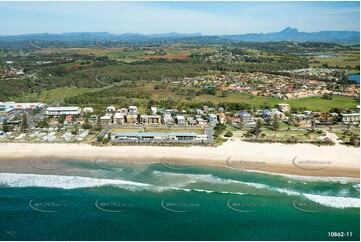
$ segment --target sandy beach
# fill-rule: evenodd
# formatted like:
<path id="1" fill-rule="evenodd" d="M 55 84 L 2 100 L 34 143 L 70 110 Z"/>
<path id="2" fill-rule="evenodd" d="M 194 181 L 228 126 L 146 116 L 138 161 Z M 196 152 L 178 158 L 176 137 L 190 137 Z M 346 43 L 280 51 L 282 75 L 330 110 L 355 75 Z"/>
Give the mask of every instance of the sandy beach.
<path id="1" fill-rule="evenodd" d="M 122 162 L 143 162 L 162 163 L 166 165 L 196 165 L 219 166 L 237 169 L 246 169 L 288 174 L 311 176 L 360 177 L 360 149 L 337 144 L 334 146 L 317 146 L 309 144 L 299 144 L 289 145 L 276 143 L 272 144 L 266 144 L 243 142 L 237 139 L 216 147 L 201 147 L 197 146 L 187 147 L 130 146 L 117 146 L 99 147 L 86 144 L 44 144 L 22 143 L 4 143 L 0 144 L 0 172 L 10 171 L 16 167 L 21 167 L 24 162 L 28 163 L 29 159 L 48 159 L 57 160 L 64 159 L 87 160 L 91 161 L 98 160 L 108 160 Z"/>

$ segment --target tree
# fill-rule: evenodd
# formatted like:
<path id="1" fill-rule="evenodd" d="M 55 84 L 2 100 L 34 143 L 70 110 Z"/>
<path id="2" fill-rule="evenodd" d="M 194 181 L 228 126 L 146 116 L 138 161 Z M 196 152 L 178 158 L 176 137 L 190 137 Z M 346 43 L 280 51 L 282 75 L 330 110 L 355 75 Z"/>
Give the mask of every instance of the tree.
<path id="1" fill-rule="evenodd" d="M 352 136 L 351 134 L 350 140 L 350 144 L 356 147 L 359 147 L 360 145 L 360 136 L 359 136 L 355 134 L 353 134 Z"/>
<path id="2" fill-rule="evenodd" d="M 252 129 L 251 133 L 257 136 L 262 132 L 261 128 L 263 125 L 262 120 L 260 119 L 258 119 L 256 123 L 256 126 Z"/>
<path id="3" fill-rule="evenodd" d="M 28 115 L 24 114 L 22 115 L 21 130 L 22 131 L 24 131 L 28 129 L 28 125 L 27 116 Z"/>
<path id="4" fill-rule="evenodd" d="M 75 135 L 77 135 L 79 133 L 79 129 L 77 124 L 75 124 L 74 127 L 73 131 L 72 129 L 72 134 Z"/>
<path id="5" fill-rule="evenodd" d="M 272 123 L 273 129 L 277 131 L 278 129 L 279 131 L 280 126 L 278 118 L 274 118 L 273 122 Z"/>
<path id="6" fill-rule="evenodd" d="M 240 117 L 239 129 L 240 128 L 242 130 L 244 126 L 244 122 L 243 117 Z"/>
<path id="7" fill-rule="evenodd" d="M 234 134 L 230 131 L 227 131 L 225 135 L 223 136 L 228 137 L 232 137 L 233 135 Z"/>
<path id="8" fill-rule="evenodd" d="M 85 129 L 92 129 L 93 126 L 87 122 L 83 124 L 82 123 L 82 128 Z"/>
<path id="9" fill-rule="evenodd" d="M 292 115 L 290 115 L 288 119 L 288 124 L 291 125 L 295 125 L 295 123 L 294 116 Z"/>
<path id="10" fill-rule="evenodd" d="M 7 133 L 5 132 L 10 132 L 10 126 L 5 123 L 4 122 L 2 129 L 3 129 L 3 132 Z"/>
<path id="11" fill-rule="evenodd" d="M 220 93 L 220 97 L 224 97 L 223 98 L 227 97 L 229 93 L 227 92 L 229 91 L 223 91 Z"/>
<path id="12" fill-rule="evenodd" d="M 322 97 L 323 99 L 328 100 L 332 100 L 333 96 L 333 94 L 331 93 L 324 93 Z"/>

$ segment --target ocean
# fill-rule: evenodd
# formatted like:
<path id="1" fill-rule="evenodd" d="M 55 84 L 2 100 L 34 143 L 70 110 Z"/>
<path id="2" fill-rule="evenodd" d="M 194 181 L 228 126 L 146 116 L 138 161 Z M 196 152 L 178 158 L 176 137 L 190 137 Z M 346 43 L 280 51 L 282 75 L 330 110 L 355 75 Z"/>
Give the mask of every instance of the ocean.
<path id="1" fill-rule="evenodd" d="M 359 205 L 360 187 L 358 179 L 346 178 L 329 178 L 283 175 L 254 171 L 243 171 L 235 169 L 200 166 L 183 166 L 179 164 L 149 164 L 121 163 L 102 161 L 91 162 L 66 160 L 49 163 L 29 163 L 29 173 L 0 173 L 0 240 L 232 240 L 360 240 L 360 214 Z"/>

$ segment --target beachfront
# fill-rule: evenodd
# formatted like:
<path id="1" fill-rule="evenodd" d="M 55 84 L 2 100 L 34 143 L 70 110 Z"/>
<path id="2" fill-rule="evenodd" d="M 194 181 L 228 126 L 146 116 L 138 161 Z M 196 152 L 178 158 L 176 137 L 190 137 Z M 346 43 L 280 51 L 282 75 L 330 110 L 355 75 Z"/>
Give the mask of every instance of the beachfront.
<path id="1" fill-rule="evenodd" d="M 227 167 L 237 169 L 245 169 L 287 174 L 315 176 L 359 177 L 360 161 L 360 149 L 354 147 L 337 144 L 334 146 L 318 146 L 307 144 L 299 144 L 289 145 L 277 143 L 270 144 L 250 143 L 234 139 L 234 141 L 229 141 L 217 147 L 167 147 L 145 146 L 110 146 L 102 147 L 85 144 L 55 144 L 13 143 L 1 144 L 0 151 L 0 171 L 4 172 L 9 171 L 20 170 L 24 171 L 28 166 L 22 166 L 24 162 L 28 163 L 29 159 L 35 160 L 40 159 L 44 160 L 49 159 L 55 160 L 66 159 L 97 161 L 108 160 L 122 162 L 138 162 L 161 163 L 168 165 L 195 165 L 218 166 Z"/>

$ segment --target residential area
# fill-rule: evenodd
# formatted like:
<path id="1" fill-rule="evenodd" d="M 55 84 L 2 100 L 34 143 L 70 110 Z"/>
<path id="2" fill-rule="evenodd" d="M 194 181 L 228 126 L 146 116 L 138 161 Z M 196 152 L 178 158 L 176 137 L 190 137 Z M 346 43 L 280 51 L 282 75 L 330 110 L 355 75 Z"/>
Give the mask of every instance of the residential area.
<path id="1" fill-rule="evenodd" d="M 0 102 L 0 142 L 85 142 L 100 145 L 110 144 L 114 145 L 129 144 L 174 144 L 215 145 L 237 137 L 244 141 L 255 142 L 311 143 L 319 145 L 331 145 L 338 141 L 346 144 L 359 145 L 357 138 L 359 134 L 360 114 L 360 105 L 345 113 L 338 113 L 334 112 L 324 113 L 307 110 L 292 112 L 291 106 L 286 103 L 279 103 L 272 109 L 240 110 L 236 112 L 228 111 L 221 107 L 217 108 L 206 106 L 187 110 L 167 109 L 153 106 L 141 113 L 137 106 L 120 107 L 109 106 L 104 110 L 96 110 L 92 107 L 66 106 L 50 106 L 44 103 L 30 103 Z M 338 136 L 339 141 L 329 138 L 330 132 Z"/>
<path id="2" fill-rule="evenodd" d="M 342 79 L 336 80 L 334 75 L 340 70 L 328 69 L 321 69 L 314 68 L 312 69 L 303 69 L 288 71 L 284 71 L 284 73 L 289 73 L 290 76 L 278 75 L 262 73 L 258 72 L 254 73 L 244 73 L 236 75 L 229 74 L 221 75 L 214 75 L 190 77 L 174 79 L 175 78 L 164 78 L 163 82 L 176 86 L 187 87 L 215 88 L 223 91 L 247 94 L 254 96 L 272 97 L 279 99 L 286 100 L 325 95 L 332 95 L 354 97 L 358 97 L 360 92 L 360 88 L 358 84 L 349 84 L 346 86 L 341 84 Z M 296 78 L 292 77 L 293 74 L 302 75 L 302 77 Z M 332 82 L 325 82 L 324 80 L 332 80 Z M 322 77 L 322 81 L 318 80 Z"/>

